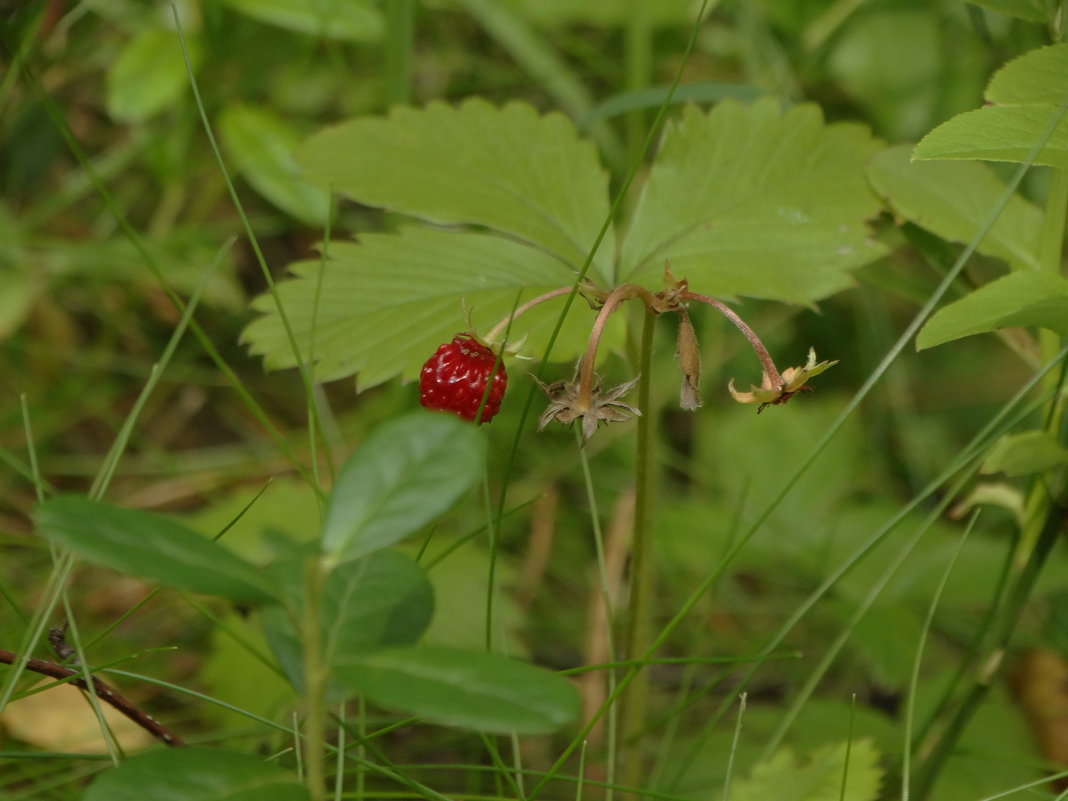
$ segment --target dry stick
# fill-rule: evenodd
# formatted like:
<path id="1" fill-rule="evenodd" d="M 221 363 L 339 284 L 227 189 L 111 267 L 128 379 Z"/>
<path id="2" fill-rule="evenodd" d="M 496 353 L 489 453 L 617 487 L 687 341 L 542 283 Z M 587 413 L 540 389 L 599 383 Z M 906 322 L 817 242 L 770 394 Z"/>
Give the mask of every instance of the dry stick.
<path id="1" fill-rule="evenodd" d="M 24 670 L 36 673 L 70 683 L 84 690 L 94 692 L 98 698 L 112 706 L 126 717 L 169 746 L 180 746 L 185 745 L 184 741 L 133 703 L 104 681 L 94 676 L 91 689 L 79 671 L 50 661 L 33 658 L 25 659 Z M 0 648 L 0 664 L 15 665 L 19 657 L 11 651 Z"/>

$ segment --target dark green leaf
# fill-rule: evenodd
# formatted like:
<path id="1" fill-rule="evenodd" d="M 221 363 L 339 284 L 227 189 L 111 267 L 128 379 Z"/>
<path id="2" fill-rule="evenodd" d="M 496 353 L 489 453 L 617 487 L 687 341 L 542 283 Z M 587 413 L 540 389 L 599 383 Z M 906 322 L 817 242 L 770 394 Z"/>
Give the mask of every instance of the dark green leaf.
<path id="1" fill-rule="evenodd" d="M 177 588 L 219 596 L 245 603 L 269 602 L 273 595 L 271 587 L 258 570 L 219 544 L 205 538 L 169 516 L 140 511 L 128 510 L 90 501 L 80 496 L 60 496 L 40 504 L 34 515 L 40 533 L 56 544 L 95 564 Z"/>
<path id="2" fill-rule="evenodd" d="M 377 651 L 358 658 L 339 660 L 336 666 L 337 677 L 353 691 L 365 694 L 368 699 L 385 707 L 418 716 L 428 721 L 486 732 L 532 734 L 553 732 L 574 719 L 579 712 L 579 697 L 573 686 L 563 678 L 527 663 L 516 661 L 494 653 L 443 648 L 416 648 L 412 647 Z"/>
<path id="3" fill-rule="evenodd" d="M 324 662 L 331 667 L 336 661 L 356 658 L 384 646 L 414 644 L 423 634 L 430 622 L 434 607 L 433 590 L 425 574 L 413 560 L 398 551 L 386 549 L 340 565 L 330 573 L 325 585 L 319 613 Z M 267 610 L 264 619 L 265 631 L 272 648 L 294 686 L 301 687 L 303 682 L 299 639 L 286 614 L 280 609 Z M 294 585 L 295 579 L 280 580 L 282 585 Z M 334 698 L 341 698 L 343 693 L 333 692 Z"/>
<path id="4" fill-rule="evenodd" d="M 963 298 L 941 309 L 930 319 L 917 336 L 917 348 L 923 349 L 966 336 L 1014 326 L 1031 326 L 1044 327 L 1068 337 L 1068 281 L 1056 275 L 1030 270 L 1010 274 L 980 288 Z"/>
<path id="5" fill-rule="evenodd" d="M 691 107 L 667 131 L 623 245 L 622 278 L 659 288 L 665 259 L 670 259 L 675 276 L 688 278 L 692 290 L 714 295 L 746 295 L 808 304 L 850 284 L 847 271 L 876 258 L 882 250 L 869 240 L 865 221 L 878 213 L 879 203 L 865 179 L 864 165 L 878 147 L 864 127 L 847 124 L 825 125 L 818 107 L 805 103 L 783 113 L 775 99 L 763 99 L 747 107 L 728 99 L 707 113 Z"/>
<path id="6" fill-rule="evenodd" d="M 421 412 L 397 419 L 379 428 L 362 443 L 342 468 L 330 498 L 322 540 L 323 550 L 337 562 L 351 560 L 393 544 L 443 514 L 481 476 L 485 453 L 485 440 L 473 425 L 450 415 Z"/>
<path id="7" fill-rule="evenodd" d="M 83 801 L 308 801 L 307 792 L 294 773 L 285 771 L 262 758 L 236 752 L 195 747 L 165 749 L 134 755 L 115 768 L 100 775 L 82 795 Z"/>

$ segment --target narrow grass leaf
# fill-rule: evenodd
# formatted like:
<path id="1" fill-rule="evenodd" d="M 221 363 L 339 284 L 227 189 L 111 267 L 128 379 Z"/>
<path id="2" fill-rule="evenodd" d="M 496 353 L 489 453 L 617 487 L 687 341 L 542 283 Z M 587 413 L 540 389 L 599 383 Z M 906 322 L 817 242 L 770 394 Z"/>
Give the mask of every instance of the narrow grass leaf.
<path id="1" fill-rule="evenodd" d="M 335 667 L 338 677 L 354 692 L 363 693 L 371 701 L 384 707 L 418 716 L 426 721 L 491 733 L 539 734 L 555 731 L 575 718 L 579 711 L 579 697 L 573 686 L 563 678 L 532 665 L 489 652 L 430 647 L 388 649 L 350 660 L 339 660 Z"/>
<path id="2" fill-rule="evenodd" d="M 132 756 L 116 768 L 100 775 L 81 796 L 82 801 L 205 801 L 308 801 L 308 794 L 294 772 L 288 772 L 258 756 L 217 749 L 187 747 L 153 751 Z"/>
<path id="3" fill-rule="evenodd" d="M 362 443 L 342 468 L 330 497 L 321 548 L 337 562 L 351 560 L 393 544 L 439 517 L 480 478 L 485 456 L 485 440 L 475 427 L 453 416 L 421 412 L 396 419 L 380 427 Z"/>
<path id="4" fill-rule="evenodd" d="M 91 501 L 79 496 L 58 496 L 39 505 L 34 515 L 39 532 L 51 541 L 92 563 L 177 588 L 218 596 L 245 603 L 258 603 L 272 600 L 273 593 L 268 583 L 254 567 L 220 545 L 205 538 L 173 518 L 161 514 L 125 509 Z"/>
<path id="5" fill-rule="evenodd" d="M 971 241 L 979 230 L 990 209 L 1005 191 L 1004 184 L 989 166 L 978 162 L 954 161 L 911 161 L 911 146 L 903 145 L 890 148 L 875 156 L 868 169 L 868 175 L 876 192 L 886 200 L 895 214 L 949 241 L 963 243 Z M 1018 194 L 1014 194 L 1003 212 L 977 247 L 978 252 L 1002 259 L 1015 269 L 1038 269 L 1038 248 L 1042 222 L 1042 210 Z"/>
<path id="6" fill-rule="evenodd" d="M 688 278 L 692 289 L 716 295 L 745 295 L 808 304 L 849 285 L 848 271 L 880 256 L 881 248 L 869 240 L 865 221 L 877 215 L 880 204 L 866 181 L 864 165 L 879 147 L 865 127 L 851 124 L 825 125 L 819 108 L 807 103 L 782 112 L 778 102 L 767 97 L 747 107 L 729 99 L 707 113 L 689 106 L 680 119 L 666 129 L 664 141 L 639 201 L 623 247 L 621 278 L 652 286 L 660 285 L 664 259 L 670 259 L 674 274 Z"/>
<path id="7" fill-rule="evenodd" d="M 921 350 L 967 336 L 1012 326 L 1035 326 L 1049 329 L 1063 336 L 1068 336 L 1068 281 L 1056 275 L 1028 270 L 1007 275 L 976 290 L 965 297 L 943 308 L 933 315 L 917 336 L 917 348 Z"/>

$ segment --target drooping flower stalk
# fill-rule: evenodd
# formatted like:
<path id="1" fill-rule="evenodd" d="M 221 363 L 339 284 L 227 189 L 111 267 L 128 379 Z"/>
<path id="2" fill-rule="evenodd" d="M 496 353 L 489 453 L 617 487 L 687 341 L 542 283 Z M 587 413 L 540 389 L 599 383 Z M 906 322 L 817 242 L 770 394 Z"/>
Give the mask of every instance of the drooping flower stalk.
<path id="1" fill-rule="evenodd" d="M 709 296 L 685 290 L 680 297 L 685 300 L 695 300 L 712 306 L 731 322 L 746 337 L 762 364 L 769 381 L 774 388 L 781 389 L 785 386 L 784 380 L 763 343 L 753 330 L 744 322 L 738 314 L 725 304 Z"/>

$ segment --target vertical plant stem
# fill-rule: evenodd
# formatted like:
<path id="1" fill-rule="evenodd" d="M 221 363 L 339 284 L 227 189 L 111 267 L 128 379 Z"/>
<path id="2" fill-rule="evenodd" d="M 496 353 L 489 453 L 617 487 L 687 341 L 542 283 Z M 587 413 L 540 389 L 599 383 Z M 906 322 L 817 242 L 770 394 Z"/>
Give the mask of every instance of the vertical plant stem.
<path id="1" fill-rule="evenodd" d="M 323 589 L 326 577 L 326 567 L 317 555 L 309 560 L 305 568 L 304 583 L 304 606 L 300 625 L 303 654 L 305 708 L 304 737 L 305 784 L 311 801 L 325 801 L 325 751 L 324 732 L 326 720 L 325 709 L 327 670 L 322 661 L 322 647 L 319 614 Z"/>
<path id="2" fill-rule="evenodd" d="M 630 0 L 625 31 L 625 89 L 629 92 L 635 92 L 646 88 L 651 83 L 652 67 L 652 31 L 649 18 L 651 4 L 646 0 Z M 637 109 L 628 113 L 626 119 L 626 153 L 628 162 L 640 157 L 642 142 L 646 128 L 646 116 L 643 109 Z"/>
<path id="3" fill-rule="evenodd" d="M 383 100 L 386 107 L 411 103 L 411 98 L 412 52 L 414 36 L 414 24 L 417 0 L 387 0 L 385 7 L 387 37 L 385 42 L 383 88 Z"/>
<path id="4" fill-rule="evenodd" d="M 653 415 L 649 405 L 651 376 L 651 353 L 656 314 L 645 309 L 639 356 L 638 408 L 643 412 L 637 423 L 637 449 L 635 467 L 635 507 L 633 541 L 631 557 L 631 590 L 629 600 L 625 660 L 640 660 L 649 652 L 652 641 L 654 561 L 650 507 L 652 462 L 651 458 Z M 640 738 L 644 728 L 649 683 L 647 672 L 641 667 L 624 696 L 623 703 L 623 734 L 624 750 L 628 753 L 623 780 L 626 786 L 637 787 L 644 773 L 644 763 L 640 755 Z"/>

